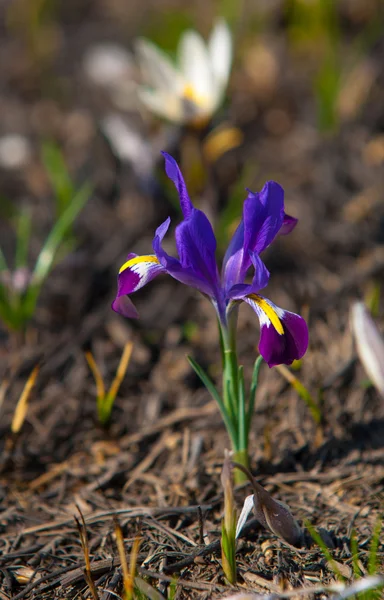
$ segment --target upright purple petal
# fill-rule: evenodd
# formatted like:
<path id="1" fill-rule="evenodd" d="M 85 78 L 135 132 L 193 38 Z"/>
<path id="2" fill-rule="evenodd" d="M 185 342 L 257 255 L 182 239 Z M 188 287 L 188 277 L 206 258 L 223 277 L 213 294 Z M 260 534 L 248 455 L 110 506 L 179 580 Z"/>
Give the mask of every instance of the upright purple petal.
<path id="1" fill-rule="evenodd" d="M 189 217 L 193 209 L 193 206 L 188 193 L 184 179 L 177 163 L 174 158 L 167 153 L 163 151 L 162 154 L 165 159 L 165 167 L 167 176 L 172 180 L 175 186 L 179 196 L 181 209 L 184 217 L 185 218 Z"/>
<path id="2" fill-rule="evenodd" d="M 279 184 L 273 181 L 267 181 L 260 193 L 254 193 L 250 192 L 244 204 L 243 214 L 245 230 L 244 235 L 244 247 L 249 251 L 260 253 L 267 248 L 276 236 L 282 226 L 284 218 L 284 190 Z"/>
<path id="3" fill-rule="evenodd" d="M 157 230 L 153 243 L 153 248 L 160 263 L 171 276 L 183 283 L 197 289 L 201 292 L 221 301 L 220 295 L 218 271 L 215 259 L 216 242 L 212 228 L 206 216 L 199 210 L 193 209 L 189 217 L 183 221 L 176 229 L 175 235 L 176 239 L 176 246 L 179 254 L 180 260 L 167 254 L 162 247 L 161 242 L 167 228 L 167 222 L 163 223 Z"/>
<path id="4" fill-rule="evenodd" d="M 259 318 L 261 331 L 259 345 L 259 351 L 270 367 L 280 364 L 290 364 L 295 360 L 299 359 L 305 354 L 308 344 L 308 328 L 303 318 L 296 314 L 282 309 L 277 306 L 269 300 L 257 295 L 253 295 L 243 298 L 255 311 Z"/>
<path id="5" fill-rule="evenodd" d="M 201 210 L 193 209 L 190 217 L 184 220 L 181 224 L 177 226 L 175 234 L 176 240 L 176 244 L 180 259 L 181 264 L 186 268 L 192 268 L 201 278 L 206 280 L 211 286 L 214 291 L 219 285 L 220 287 L 218 270 L 215 255 L 217 242 L 211 225 L 205 214 Z"/>
<path id="6" fill-rule="evenodd" d="M 260 253 L 267 248 L 276 236 L 283 225 L 284 217 L 284 192 L 282 187 L 274 181 L 268 181 L 260 192 L 256 193 L 249 192 L 243 207 L 243 218 L 230 243 L 223 262 L 223 278 L 226 291 L 238 283 L 243 283 L 248 270 L 251 265 L 250 253 Z"/>

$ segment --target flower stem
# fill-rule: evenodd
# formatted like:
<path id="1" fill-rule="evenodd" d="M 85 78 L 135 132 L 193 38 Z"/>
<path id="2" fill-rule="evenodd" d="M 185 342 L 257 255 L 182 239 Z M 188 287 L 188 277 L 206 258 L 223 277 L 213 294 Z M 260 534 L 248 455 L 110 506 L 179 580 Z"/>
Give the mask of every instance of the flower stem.
<path id="1" fill-rule="evenodd" d="M 234 452 L 233 457 L 233 463 L 237 463 L 249 470 L 249 458 L 248 449 L 242 449 Z M 248 476 L 244 472 L 237 468 L 234 468 L 234 475 L 235 485 L 243 483 L 248 480 Z"/>

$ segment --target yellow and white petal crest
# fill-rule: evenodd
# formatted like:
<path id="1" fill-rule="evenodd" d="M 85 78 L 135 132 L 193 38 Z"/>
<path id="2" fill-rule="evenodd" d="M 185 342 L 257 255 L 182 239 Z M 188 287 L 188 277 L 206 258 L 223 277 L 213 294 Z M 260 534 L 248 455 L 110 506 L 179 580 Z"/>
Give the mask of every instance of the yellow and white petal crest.
<path id="1" fill-rule="evenodd" d="M 144 255 L 142 256 L 134 256 L 128 259 L 121 267 L 119 271 L 119 296 L 123 294 L 130 294 L 138 290 L 160 273 L 164 271 L 164 269 L 155 255 Z"/>
<path id="2" fill-rule="evenodd" d="M 208 44 L 208 49 L 211 63 L 211 67 L 218 83 L 224 92 L 224 90 L 228 82 L 232 61 L 232 38 L 230 30 L 224 19 L 218 19 L 212 31 Z"/>
<path id="3" fill-rule="evenodd" d="M 168 56 L 159 48 L 144 38 L 137 39 L 135 47 L 141 71 L 146 84 L 155 90 L 164 91 L 169 93 L 180 94 L 184 86 L 183 78 L 177 70 Z"/>
<path id="4" fill-rule="evenodd" d="M 274 305 L 266 299 L 256 294 L 252 294 L 247 297 L 251 302 L 255 304 L 255 308 L 257 307 L 262 310 L 257 311 L 259 315 L 260 325 L 266 325 L 268 328 L 271 324 L 280 336 L 284 334 L 284 328 L 281 321 L 283 319 L 285 311 L 282 309 Z"/>

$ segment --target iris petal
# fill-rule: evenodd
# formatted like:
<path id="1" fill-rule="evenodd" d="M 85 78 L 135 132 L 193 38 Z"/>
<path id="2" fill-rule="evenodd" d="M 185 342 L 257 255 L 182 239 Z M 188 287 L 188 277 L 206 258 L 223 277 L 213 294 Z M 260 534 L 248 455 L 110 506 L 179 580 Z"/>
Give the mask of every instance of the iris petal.
<path id="1" fill-rule="evenodd" d="M 136 291 L 142 287 L 161 273 L 165 271 L 164 267 L 160 264 L 158 258 L 154 255 L 139 256 L 134 254 L 129 254 L 126 261 L 122 266 L 119 272 L 118 279 L 118 290 L 116 298 L 112 305 L 112 309 L 126 317 L 137 318 L 138 314 L 134 306 L 127 296 Z"/>
<path id="2" fill-rule="evenodd" d="M 296 226 L 298 222 L 298 219 L 289 215 L 285 214 L 284 217 L 283 223 L 278 233 L 280 235 L 286 235 L 290 233 Z"/>
<path id="3" fill-rule="evenodd" d="M 184 218 L 188 217 L 193 209 L 193 206 L 188 193 L 184 179 L 177 163 L 174 158 L 164 151 L 162 153 L 165 159 L 165 167 L 167 176 L 172 180 L 175 186 L 179 196 L 181 209 L 183 214 Z"/>
<path id="4" fill-rule="evenodd" d="M 160 244 L 168 226 L 168 220 L 157 229 L 153 244 L 153 249 L 161 264 L 170 275 L 182 283 L 192 287 L 209 296 L 216 299 L 220 303 L 219 283 L 218 272 L 215 259 L 216 242 L 212 228 L 206 216 L 199 210 L 193 209 L 189 217 L 182 222 L 175 230 L 176 244 L 180 260 L 167 254 Z"/>
<path id="5" fill-rule="evenodd" d="M 260 192 L 254 193 L 249 191 L 248 196 L 244 203 L 242 220 L 237 229 L 230 243 L 224 258 L 223 267 L 223 278 L 227 289 L 238 283 L 242 283 L 251 264 L 250 253 L 260 253 L 267 248 L 276 236 L 283 225 L 284 217 L 284 192 L 281 186 L 273 181 L 268 181 Z"/>
<path id="6" fill-rule="evenodd" d="M 255 294 L 243 298 L 254 310 L 259 318 L 261 330 L 259 346 L 260 353 L 263 357 L 270 367 L 280 364 L 290 364 L 295 360 L 300 359 L 306 351 L 308 344 L 308 328 L 303 318 L 296 314 L 282 309 L 278 307 L 271 301 Z"/>
<path id="7" fill-rule="evenodd" d="M 269 280 L 270 274 L 268 270 L 259 255 L 255 253 L 250 253 L 250 258 L 255 269 L 255 273 L 251 284 L 236 284 L 229 290 L 228 295 L 232 300 L 242 300 L 246 296 L 252 294 L 257 294 L 259 291 L 267 286 Z"/>

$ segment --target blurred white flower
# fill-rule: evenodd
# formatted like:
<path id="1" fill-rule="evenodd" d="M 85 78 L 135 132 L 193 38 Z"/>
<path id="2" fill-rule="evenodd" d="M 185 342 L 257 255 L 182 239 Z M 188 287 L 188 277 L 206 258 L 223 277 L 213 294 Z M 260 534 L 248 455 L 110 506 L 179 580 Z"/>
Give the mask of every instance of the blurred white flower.
<path id="1" fill-rule="evenodd" d="M 23 168 L 30 160 L 32 152 L 30 143 L 27 138 L 19 134 L 8 134 L 0 138 L 0 167 L 5 169 L 16 170 Z"/>
<path id="2" fill-rule="evenodd" d="M 139 39 L 136 44 L 136 52 L 144 83 L 138 90 L 139 97 L 149 110 L 170 121 L 181 124 L 197 124 L 207 122 L 218 108 L 223 100 L 229 77 L 232 59 L 232 40 L 230 31 L 224 20 L 220 19 L 216 23 L 207 44 L 195 30 L 187 30 L 181 37 L 177 53 L 177 65 L 174 65 L 169 57 L 155 45 L 143 38 Z"/>
<path id="3" fill-rule="evenodd" d="M 133 70 L 133 60 L 129 52 L 117 44 L 105 43 L 92 46 L 86 53 L 83 60 L 84 70 L 91 81 L 96 84 L 108 87 L 117 84 L 123 78 L 132 78 Z"/>
<path id="4" fill-rule="evenodd" d="M 137 110 L 138 106 L 137 93 L 136 95 L 137 84 L 135 80 L 135 64 L 132 54 L 120 45 L 109 43 L 102 43 L 91 47 L 87 51 L 83 59 L 83 69 L 88 79 L 95 85 L 101 86 L 108 90 L 115 105 L 124 110 Z"/>
<path id="5" fill-rule="evenodd" d="M 354 335 L 358 356 L 369 378 L 380 394 L 384 397 L 384 340 L 366 307 L 363 302 L 357 302 L 352 306 L 351 313 L 352 330 Z"/>

